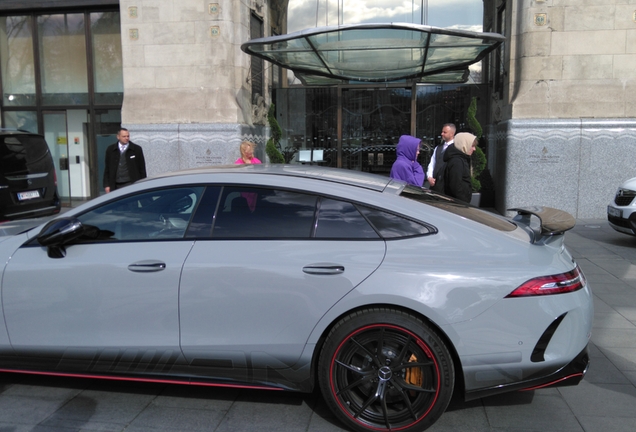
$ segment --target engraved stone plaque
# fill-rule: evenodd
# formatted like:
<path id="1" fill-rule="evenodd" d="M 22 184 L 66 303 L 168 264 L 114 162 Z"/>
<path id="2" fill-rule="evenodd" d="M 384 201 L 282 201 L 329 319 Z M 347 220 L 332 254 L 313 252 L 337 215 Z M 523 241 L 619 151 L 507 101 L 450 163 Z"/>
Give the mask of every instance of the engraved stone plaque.
<path id="1" fill-rule="evenodd" d="M 540 26 L 544 26 L 547 22 L 547 14 L 545 13 L 538 13 L 534 15 L 534 21 L 535 25 Z"/>

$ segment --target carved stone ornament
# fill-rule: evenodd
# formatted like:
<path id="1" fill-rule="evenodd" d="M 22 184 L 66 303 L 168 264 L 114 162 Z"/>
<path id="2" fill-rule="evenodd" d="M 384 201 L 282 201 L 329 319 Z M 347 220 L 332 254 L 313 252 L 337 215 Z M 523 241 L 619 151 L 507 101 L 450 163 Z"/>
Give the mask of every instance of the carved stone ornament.
<path id="1" fill-rule="evenodd" d="M 267 123 L 267 117 L 269 108 L 265 102 L 264 98 L 260 94 L 256 94 L 254 98 L 254 102 L 252 106 L 252 118 L 253 124 L 264 125 Z"/>
<path id="2" fill-rule="evenodd" d="M 254 11 L 256 13 L 260 16 L 262 17 L 264 14 L 264 8 L 265 4 L 264 0 L 251 0 L 251 7 Z"/>

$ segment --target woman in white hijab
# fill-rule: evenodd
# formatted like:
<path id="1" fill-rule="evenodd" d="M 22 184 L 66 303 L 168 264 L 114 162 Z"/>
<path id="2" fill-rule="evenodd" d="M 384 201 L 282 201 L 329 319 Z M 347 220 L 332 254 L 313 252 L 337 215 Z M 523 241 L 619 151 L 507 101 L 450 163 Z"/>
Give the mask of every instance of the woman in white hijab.
<path id="1" fill-rule="evenodd" d="M 454 146 L 450 146 L 444 153 L 444 161 L 446 164 L 444 176 L 444 193 L 447 195 L 468 203 L 470 203 L 472 195 L 471 174 L 470 166 L 471 156 L 477 145 L 477 139 L 475 135 L 468 133 L 457 133 L 454 139 Z"/>

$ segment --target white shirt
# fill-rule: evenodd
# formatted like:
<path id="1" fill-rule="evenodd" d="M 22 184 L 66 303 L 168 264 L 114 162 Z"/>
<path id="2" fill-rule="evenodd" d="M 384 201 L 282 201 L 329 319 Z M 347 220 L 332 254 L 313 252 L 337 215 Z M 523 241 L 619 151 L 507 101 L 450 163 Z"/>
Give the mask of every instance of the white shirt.
<path id="1" fill-rule="evenodd" d="M 122 153 L 126 151 L 128 147 L 128 144 L 125 144 L 119 143 L 119 147 L 120 153 Z"/>
<path id="2" fill-rule="evenodd" d="M 433 173 L 435 165 L 436 157 L 436 153 L 439 147 L 440 146 L 436 146 L 433 153 L 427 169 L 426 178 L 433 177 Z M 444 152 L 450 145 L 454 144 L 454 140 L 449 141 L 451 142 L 444 142 L 442 152 Z"/>

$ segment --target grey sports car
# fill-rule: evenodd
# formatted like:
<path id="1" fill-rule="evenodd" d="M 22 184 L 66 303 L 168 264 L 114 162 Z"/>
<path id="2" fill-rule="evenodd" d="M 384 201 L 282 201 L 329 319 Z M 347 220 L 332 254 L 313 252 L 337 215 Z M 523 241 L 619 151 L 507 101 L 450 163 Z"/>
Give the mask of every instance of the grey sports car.
<path id="1" fill-rule="evenodd" d="M 304 166 L 238 165 L 179 172 L 145 180 L 94 200 L 25 232 L 0 237 L 1 280 L 0 371 L 309 392 L 319 387 L 330 409 L 349 427 L 358 431 L 423 431 L 443 414 L 454 392 L 469 400 L 503 392 L 579 383 L 586 371 L 593 311 L 590 287 L 564 244 L 564 233 L 576 223 L 567 212 L 541 207 L 516 209 L 512 220 L 388 178 L 353 171 Z"/>

